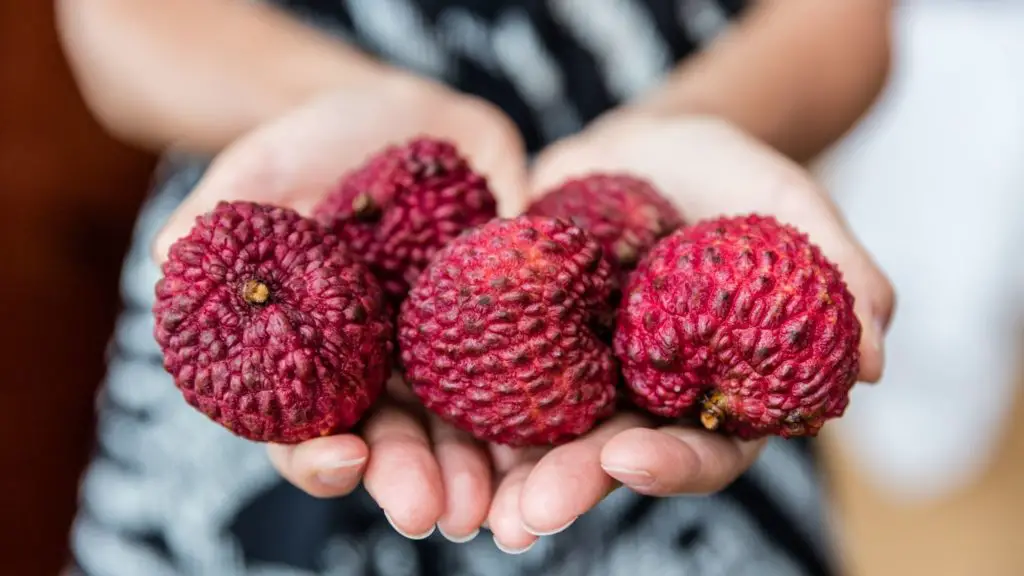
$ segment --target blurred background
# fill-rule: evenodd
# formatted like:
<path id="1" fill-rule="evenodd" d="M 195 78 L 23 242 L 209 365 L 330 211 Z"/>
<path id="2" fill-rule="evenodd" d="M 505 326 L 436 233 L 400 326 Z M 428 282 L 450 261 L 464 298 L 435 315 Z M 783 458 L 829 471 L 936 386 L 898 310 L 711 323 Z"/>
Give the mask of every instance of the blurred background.
<path id="1" fill-rule="evenodd" d="M 906 2 L 898 11 L 896 67 L 888 93 L 862 125 L 813 167 L 843 206 L 854 228 L 895 282 L 900 299 L 889 342 L 887 376 L 881 387 L 863 387 L 857 391 L 848 416 L 824 438 L 835 521 L 849 575 L 1012 576 L 1024 574 L 1024 417 L 1019 306 L 1024 259 L 1019 256 L 1024 170 L 1024 8 L 1013 2 Z M 118 274 L 136 213 L 149 181 L 154 158 L 111 141 L 90 118 L 77 93 L 56 38 L 51 2 L 0 2 L 0 300 L 0 364 L 6 368 L 0 423 L 2 462 L 0 575 L 55 574 L 63 561 L 79 475 L 91 445 L 94 392 L 104 373 L 104 353 L 118 305 Z"/>
<path id="2" fill-rule="evenodd" d="M 0 574 L 14 576 L 54 575 L 63 563 L 69 523 L 73 513 L 77 481 L 92 442 L 93 394 L 104 373 L 104 353 L 118 305 L 118 274 L 134 218 L 145 191 L 155 159 L 112 142 L 89 117 L 66 67 L 53 23 L 52 1 L 0 1 L 0 255 L 0 359 L 6 375 L 0 389 L 0 460 L 4 469 L 0 479 Z"/>

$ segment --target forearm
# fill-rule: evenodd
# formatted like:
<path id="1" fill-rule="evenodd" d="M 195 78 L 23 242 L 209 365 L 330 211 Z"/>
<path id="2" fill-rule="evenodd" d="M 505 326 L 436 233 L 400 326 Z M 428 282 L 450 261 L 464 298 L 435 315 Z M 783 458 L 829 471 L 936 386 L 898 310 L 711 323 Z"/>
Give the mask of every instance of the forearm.
<path id="1" fill-rule="evenodd" d="M 680 66 L 667 82 L 638 105 L 662 113 L 694 112 L 717 115 L 730 121 L 800 162 L 809 160 L 847 132 L 869 108 L 886 83 L 890 66 L 891 0 L 762 0 L 751 7 L 749 14 L 699 56 Z"/>
<path id="2" fill-rule="evenodd" d="M 322 91 L 349 83 L 364 82 L 380 73 L 379 65 L 337 39 L 321 33 L 271 7 L 244 0 L 57 0 L 58 27 L 70 62 L 86 102 L 100 122 L 116 136 L 139 145 L 156 149 L 172 146 L 198 152 L 215 152 L 260 122 Z"/>

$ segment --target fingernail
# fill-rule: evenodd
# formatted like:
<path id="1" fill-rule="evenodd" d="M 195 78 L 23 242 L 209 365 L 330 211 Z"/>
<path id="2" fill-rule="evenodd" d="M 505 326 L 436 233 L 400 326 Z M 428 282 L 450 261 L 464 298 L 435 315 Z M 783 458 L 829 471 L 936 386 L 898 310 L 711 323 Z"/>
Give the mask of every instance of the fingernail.
<path id="1" fill-rule="evenodd" d="M 350 481 L 353 469 L 360 467 L 366 460 L 365 456 L 362 458 L 347 460 L 342 459 L 338 460 L 329 460 L 320 466 L 316 474 L 316 479 L 322 484 L 333 486 L 345 484 Z"/>
<path id="2" fill-rule="evenodd" d="M 529 533 L 536 536 L 551 536 L 562 532 L 572 525 L 576 521 L 578 517 L 574 517 L 560 527 L 550 531 L 544 532 L 535 529 L 529 526 L 524 521 L 522 524 L 523 529 Z"/>
<path id="3" fill-rule="evenodd" d="M 529 550 L 535 545 L 537 541 L 535 540 L 525 547 L 520 549 L 514 549 L 503 546 L 497 538 L 498 537 L 494 537 L 493 540 L 497 548 L 501 551 L 507 554 L 512 555 L 517 555 L 525 553 Z"/>
<path id="4" fill-rule="evenodd" d="M 633 470 L 621 468 L 607 467 L 602 467 L 607 473 L 627 486 L 641 488 L 651 486 L 654 482 L 654 477 L 648 472 L 641 470 Z"/>
<path id="5" fill-rule="evenodd" d="M 480 530 L 478 529 L 463 537 L 459 537 L 447 534 L 441 527 L 438 523 L 437 528 L 438 532 L 447 540 L 454 543 L 459 544 L 465 543 L 471 541 L 479 534 Z"/>
<path id="6" fill-rule="evenodd" d="M 412 540 L 422 540 L 432 535 L 436 528 L 436 524 L 431 526 L 429 530 L 419 535 L 412 535 L 405 532 L 397 526 L 392 518 L 385 509 L 384 512 L 385 517 L 394 530 L 402 536 Z"/>

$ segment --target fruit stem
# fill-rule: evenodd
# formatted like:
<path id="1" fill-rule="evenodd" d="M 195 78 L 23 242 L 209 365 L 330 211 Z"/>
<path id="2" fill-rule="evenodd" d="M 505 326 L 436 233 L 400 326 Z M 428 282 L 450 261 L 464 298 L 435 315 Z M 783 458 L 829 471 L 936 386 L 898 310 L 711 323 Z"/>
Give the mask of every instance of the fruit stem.
<path id="1" fill-rule="evenodd" d="M 702 425 L 709 431 L 713 431 L 718 429 L 725 417 L 726 397 L 721 393 L 716 391 L 707 396 L 703 403 L 700 419 Z"/>
<path id="2" fill-rule="evenodd" d="M 379 212 L 379 208 L 373 198 L 369 193 L 364 192 L 357 195 L 352 202 L 352 208 L 354 216 L 358 219 L 365 221 L 374 219 Z"/>
<path id="3" fill-rule="evenodd" d="M 242 291 L 242 298 L 249 304 L 255 304 L 257 305 L 264 304 L 268 301 L 270 294 L 269 286 L 259 280 L 251 279 L 244 284 Z"/>
<path id="4" fill-rule="evenodd" d="M 638 257 L 638 253 L 634 246 L 622 239 L 614 244 L 613 249 L 617 260 L 619 264 L 625 267 L 629 267 L 636 263 Z"/>

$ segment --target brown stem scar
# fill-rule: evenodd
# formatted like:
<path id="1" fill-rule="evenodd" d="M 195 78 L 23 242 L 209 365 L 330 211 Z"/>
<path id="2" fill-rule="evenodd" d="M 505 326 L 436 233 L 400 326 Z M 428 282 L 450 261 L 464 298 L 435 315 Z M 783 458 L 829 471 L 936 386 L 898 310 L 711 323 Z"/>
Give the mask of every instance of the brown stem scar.
<path id="1" fill-rule="evenodd" d="M 635 264 L 638 258 L 638 252 L 635 247 L 623 239 L 617 242 L 613 245 L 613 248 L 616 258 L 621 265 L 628 266 Z"/>
<path id="2" fill-rule="evenodd" d="M 263 304 L 267 302 L 270 295 L 270 291 L 268 286 L 259 280 L 248 280 L 244 285 L 242 291 L 242 296 L 245 301 L 250 304 Z"/>
<path id="3" fill-rule="evenodd" d="M 707 430 L 712 431 L 717 430 L 721 425 L 726 416 L 726 400 L 724 395 L 719 392 L 713 392 L 704 400 L 700 416 L 700 422 Z"/>
<path id="4" fill-rule="evenodd" d="M 352 208 L 354 216 L 360 220 L 372 220 L 379 213 L 379 208 L 377 204 L 369 193 L 364 192 L 357 195 L 352 202 Z"/>

